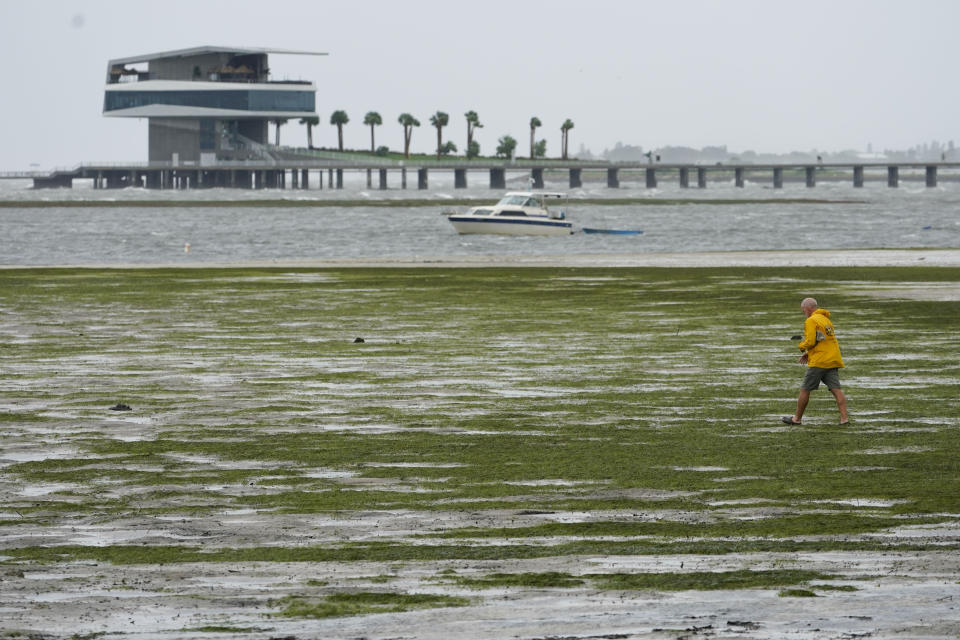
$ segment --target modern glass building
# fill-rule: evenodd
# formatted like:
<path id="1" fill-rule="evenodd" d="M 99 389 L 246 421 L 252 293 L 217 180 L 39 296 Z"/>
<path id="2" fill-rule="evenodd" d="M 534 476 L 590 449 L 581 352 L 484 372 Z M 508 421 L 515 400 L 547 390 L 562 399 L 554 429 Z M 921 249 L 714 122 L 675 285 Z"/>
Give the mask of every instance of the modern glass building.
<path id="1" fill-rule="evenodd" d="M 228 48 L 208 46 L 109 60 L 103 111 L 105 116 L 147 118 L 149 122 L 149 158 L 151 162 L 193 163 L 205 165 L 227 160 L 257 160 L 269 153 L 268 136 L 270 123 L 316 116 L 315 85 L 308 81 L 271 81 L 267 54 L 326 55 L 322 53 L 273 49 Z"/>

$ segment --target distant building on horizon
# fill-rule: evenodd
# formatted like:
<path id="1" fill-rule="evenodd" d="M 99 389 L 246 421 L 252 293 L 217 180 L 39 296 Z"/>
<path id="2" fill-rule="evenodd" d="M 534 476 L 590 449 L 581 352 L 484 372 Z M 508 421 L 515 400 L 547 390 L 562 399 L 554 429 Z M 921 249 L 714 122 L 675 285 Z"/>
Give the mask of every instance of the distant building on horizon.
<path id="1" fill-rule="evenodd" d="M 185 163 L 207 165 L 220 161 L 260 159 L 268 155 L 269 124 L 294 119 L 317 117 L 315 101 L 316 87 L 311 81 L 271 81 L 267 54 L 322 55 L 326 53 L 274 49 L 204 46 L 110 60 L 108 64 L 103 112 L 104 116 L 147 118 L 149 123 L 148 158 L 150 162 L 170 162 L 175 166 Z"/>

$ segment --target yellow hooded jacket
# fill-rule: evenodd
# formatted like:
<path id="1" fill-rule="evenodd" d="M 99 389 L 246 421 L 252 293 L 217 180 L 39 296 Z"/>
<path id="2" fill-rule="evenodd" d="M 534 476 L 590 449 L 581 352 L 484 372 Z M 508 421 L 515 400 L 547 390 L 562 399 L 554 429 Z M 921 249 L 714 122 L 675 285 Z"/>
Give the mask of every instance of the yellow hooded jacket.
<path id="1" fill-rule="evenodd" d="M 800 350 L 805 352 L 809 355 L 808 367 L 833 368 L 844 368 L 838 342 L 835 336 L 834 327 L 830 319 L 830 311 L 823 309 L 816 309 L 804 322 L 804 339 L 799 345 Z"/>

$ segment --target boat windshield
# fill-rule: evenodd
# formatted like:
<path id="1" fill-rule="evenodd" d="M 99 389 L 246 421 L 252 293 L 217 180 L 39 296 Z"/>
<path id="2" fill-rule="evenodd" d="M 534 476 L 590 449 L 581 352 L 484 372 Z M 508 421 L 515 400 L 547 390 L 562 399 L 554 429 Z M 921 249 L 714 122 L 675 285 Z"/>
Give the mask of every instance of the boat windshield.
<path id="1" fill-rule="evenodd" d="M 534 197 L 523 195 L 508 195 L 502 198 L 497 205 L 527 206 L 525 207 L 538 207 L 542 206 Z"/>

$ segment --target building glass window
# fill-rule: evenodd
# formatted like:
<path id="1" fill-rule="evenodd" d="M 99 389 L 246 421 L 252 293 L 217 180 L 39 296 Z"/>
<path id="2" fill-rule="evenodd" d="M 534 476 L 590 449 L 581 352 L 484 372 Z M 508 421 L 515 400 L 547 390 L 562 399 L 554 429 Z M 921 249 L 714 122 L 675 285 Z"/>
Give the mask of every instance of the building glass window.
<path id="1" fill-rule="evenodd" d="M 104 112 L 154 105 L 166 105 L 246 111 L 291 111 L 312 113 L 315 109 L 315 94 L 309 91 L 236 90 L 236 91 L 107 91 L 105 97 Z"/>

